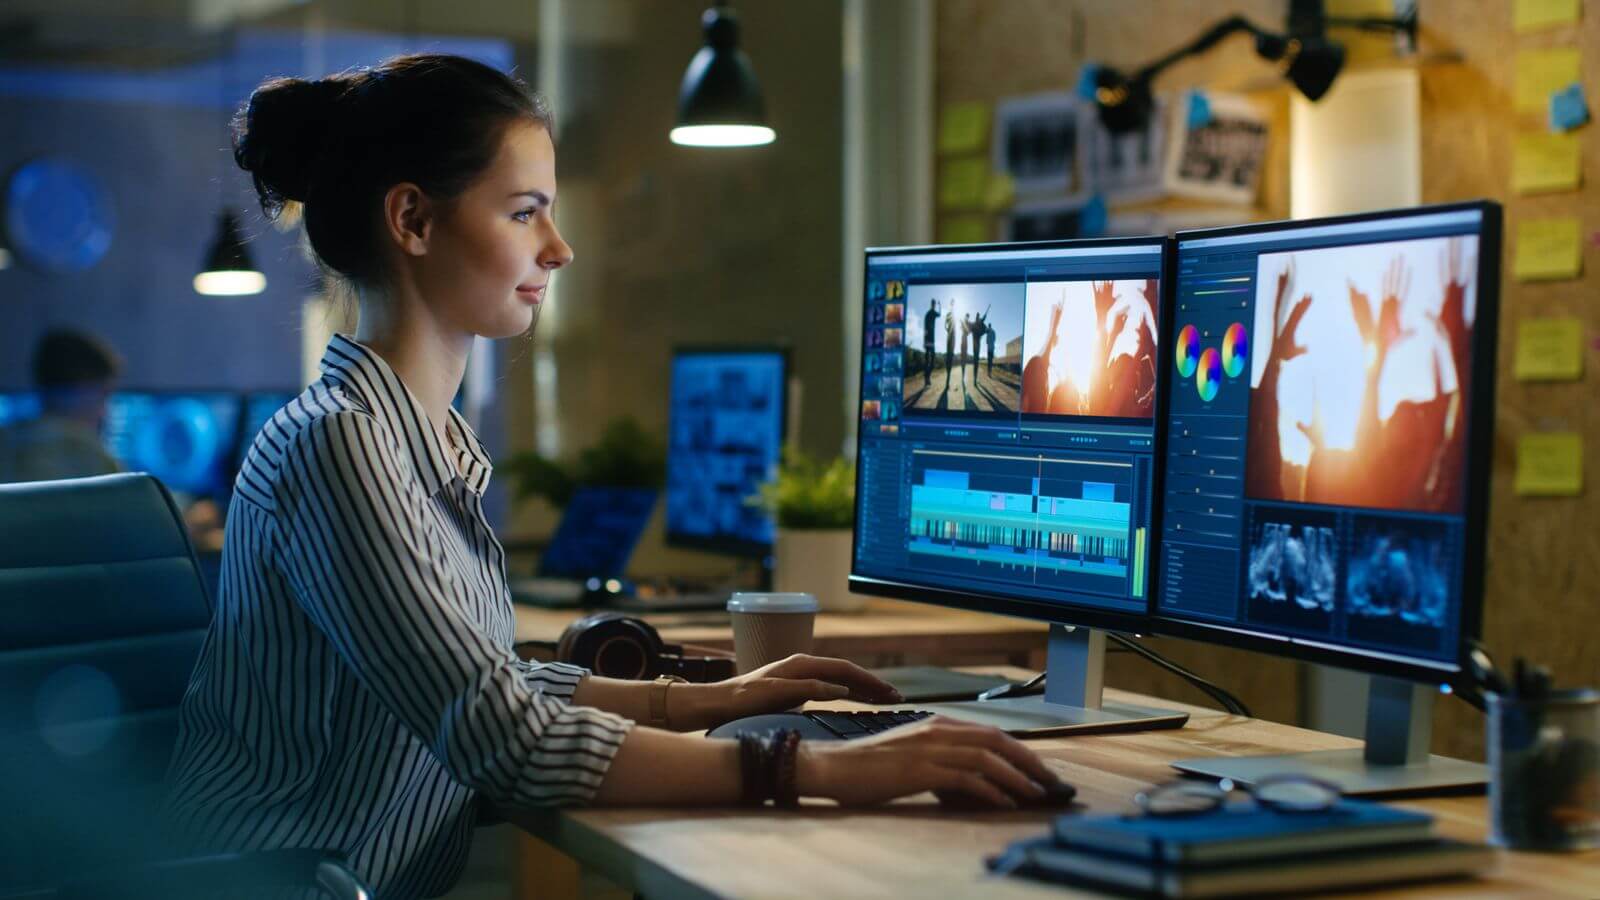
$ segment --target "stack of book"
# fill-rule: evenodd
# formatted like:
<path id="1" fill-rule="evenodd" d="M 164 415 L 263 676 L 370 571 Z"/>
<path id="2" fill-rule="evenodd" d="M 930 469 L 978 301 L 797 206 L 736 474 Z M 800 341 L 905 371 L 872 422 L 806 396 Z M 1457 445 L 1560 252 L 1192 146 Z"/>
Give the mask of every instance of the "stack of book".
<path id="1" fill-rule="evenodd" d="M 1013 844 L 1005 852 L 987 861 L 995 872 L 1174 898 L 1200 898 L 1332 889 L 1479 875 L 1494 864 L 1490 848 L 1437 837 L 1429 814 L 1344 799 L 1330 809 L 1316 812 L 1281 812 L 1248 803 L 1228 805 L 1207 813 L 1178 817 L 1099 815 L 1058 817 L 1050 835 Z"/>

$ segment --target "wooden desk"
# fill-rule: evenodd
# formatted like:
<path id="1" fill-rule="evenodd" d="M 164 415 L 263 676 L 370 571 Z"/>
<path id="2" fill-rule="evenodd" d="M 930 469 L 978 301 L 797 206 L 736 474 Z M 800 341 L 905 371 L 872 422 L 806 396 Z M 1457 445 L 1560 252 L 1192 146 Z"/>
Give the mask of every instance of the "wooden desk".
<path id="1" fill-rule="evenodd" d="M 1040 898 L 1064 896 L 1063 888 L 986 876 L 981 859 L 1013 840 L 1043 833 L 1052 812 L 945 812 L 927 794 L 874 809 L 842 809 L 827 803 L 809 804 L 800 811 L 642 809 L 573 811 L 516 816 L 513 821 L 534 838 L 518 837 L 533 849 L 546 843 L 614 882 L 647 897 L 931 897 Z M 1184 729 L 1030 742 L 1061 775 L 1079 788 L 1079 799 L 1090 811 L 1126 811 L 1137 789 L 1175 777 L 1167 763 L 1181 757 L 1336 749 L 1357 744 L 1349 739 L 1188 706 L 1192 719 Z M 1498 872 L 1483 882 L 1441 882 L 1360 897 L 1600 897 L 1600 851 L 1558 855 L 1499 852 Z M 1476 796 L 1413 801 L 1401 804 L 1433 813 L 1444 836 L 1481 842 L 1486 836 L 1486 797 Z M 554 896 L 548 889 L 563 883 L 559 857 L 527 860 L 525 883 L 543 888 L 520 896 Z M 1179 705 L 1118 691 L 1107 691 L 1119 700 L 1171 707 Z M 577 883 L 569 872 L 565 884 Z"/>
<path id="2" fill-rule="evenodd" d="M 813 653 L 845 658 L 866 666 L 888 666 L 912 664 L 966 665 L 1003 664 L 1035 669 L 1043 668 L 1048 627 L 1044 623 L 907 602 L 874 598 L 861 613 L 820 613 L 815 624 Z M 732 635 L 726 612 L 653 614 L 644 616 L 668 642 L 732 650 Z M 550 610 L 516 606 L 516 641 L 556 641 L 565 627 L 584 613 L 572 610 Z"/>

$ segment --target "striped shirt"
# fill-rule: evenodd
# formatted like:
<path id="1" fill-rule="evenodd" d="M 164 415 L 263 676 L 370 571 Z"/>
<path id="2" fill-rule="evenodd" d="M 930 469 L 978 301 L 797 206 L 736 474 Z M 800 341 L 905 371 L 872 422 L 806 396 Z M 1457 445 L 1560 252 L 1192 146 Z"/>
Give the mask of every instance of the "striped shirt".
<path id="1" fill-rule="evenodd" d="M 166 816 L 186 849 L 198 851 L 309 847 L 339 850 L 382 898 L 432 897 L 451 888 L 463 866 L 479 798 L 510 806 L 580 804 L 590 800 L 632 722 L 568 702 L 586 670 L 569 665 L 525 663 L 513 653 L 513 615 L 504 570 L 504 552 L 484 517 L 481 496 L 491 471 L 485 451 L 463 419 L 451 410 L 444 446 L 413 395 L 380 356 L 350 338 L 334 336 L 321 362 L 322 378 L 276 414 L 260 432 L 238 475 L 227 521 L 220 598 L 182 706 Z"/>

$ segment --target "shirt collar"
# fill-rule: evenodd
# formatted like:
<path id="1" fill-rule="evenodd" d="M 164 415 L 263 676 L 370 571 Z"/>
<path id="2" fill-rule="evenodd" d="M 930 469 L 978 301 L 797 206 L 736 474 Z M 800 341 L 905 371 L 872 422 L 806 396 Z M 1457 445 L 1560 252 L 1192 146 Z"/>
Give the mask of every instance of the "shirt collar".
<path id="1" fill-rule="evenodd" d="M 399 437 L 416 473 L 430 497 L 456 477 L 460 477 L 471 491 L 482 495 L 493 469 L 487 452 L 465 419 L 453 408 L 449 409 L 445 430 L 449 440 L 449 447 L 441 443 L 422 406 L 398 375 L 375 351 L 344 335 L 334 334 L 319 364 L 325 380 L 333 381 L 366 401 L 372 413 L 386 424 Z"/>

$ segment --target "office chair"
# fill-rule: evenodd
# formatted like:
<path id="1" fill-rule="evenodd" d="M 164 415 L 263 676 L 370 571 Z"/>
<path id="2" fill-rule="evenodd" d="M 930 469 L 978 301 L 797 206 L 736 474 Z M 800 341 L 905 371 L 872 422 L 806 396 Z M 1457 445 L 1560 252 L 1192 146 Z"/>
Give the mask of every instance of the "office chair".
<path id="1" fill-rule="evenodd" d="M 334 852 L 304 849 L 172 859 L 162 852 L 157 813 L 177 729 L 177 713 L 210 619 L 210 603 L 180 513 L 162 483 L 144 472 L 59 481 L 0 485 L 0 791 L 6 811 L 0 817 L 0 898 L 227 896 L 258 887 L 320 887 L 326 897 L 367 898 L 371 893 Z"/>

